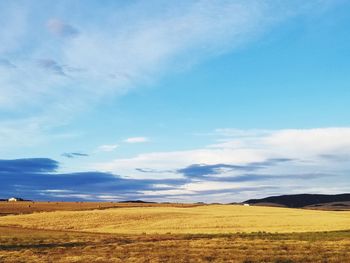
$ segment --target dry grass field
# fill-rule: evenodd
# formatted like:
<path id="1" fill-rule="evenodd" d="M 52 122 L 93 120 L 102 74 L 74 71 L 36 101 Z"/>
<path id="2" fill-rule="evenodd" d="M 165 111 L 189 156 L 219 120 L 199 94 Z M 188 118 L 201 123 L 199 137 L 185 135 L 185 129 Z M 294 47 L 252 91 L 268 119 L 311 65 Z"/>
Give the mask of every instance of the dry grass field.
<path id="1" fill-rule="evenodd" d="M 90 232 L 129 234 L 165 234 L 169 233 L 176 234 L 222 234 L 242 232 L 254 232 L 286 233 L 293 232 L 328 231 L 343 230 L 350 228 L 350 212 L 322 211 L 268 207 L 248 207 L 237 205 L 206 205 L 208 206 L 188 207 L 139 207 L 115 208 L 100 210 L 76 211 L 63 211 L 47 212 L 0 217 L 0 226 L 13 226 L 29 228 L 55 230 L 72 230 Z"/>
<path id="2" fill-rule="evenodd" d="M 21 202 L 14 202 L 0 201 L 0 216 L 4 215 L 19 214 L 28 214 L 36 212 L 66 211 L 76 211 L 98 209 L 118 208 L 133 207 L 165 207 L 169 206 L 174 207 L 191 207 L 200 205 L 198 204 L 170 204 L 166 203 L 162 204 L 148 203 L 128 203 L 106 202 L 33 202 L 29 201 Z"/>
<path id="3" fill-rule="evenodd" d="M 189 206 L 140 206 L 82 211 L 61 211 L 5 216 L 0 217 L 0 262 L 196 262 L 271 262 L 280 263 L 303 262 L 350 262 L 350 224 L 350 213 L 346 212 L 325 211 L 264 207 L 250 207 L 227 205 Z"/>
<path id="4" fill-rule="evenodd" d="M 60 231 L 34 230 L 0 227 L 0 261 L 5 263 L 12 262 L 58 262 L 62 263 L 75 262 L 98 262 L 102 263 L 115 262 L 172 262 L 176 263 L 187 262 L 239 262 L 250 263 L 261 262 L 290 263 L 295 262 L 324 263 L 349 262 L 350 256 L 350 232 L 303 233 L 283 234 L 270 234 L 264 233 L 215 235 L 119 235 Z"/>

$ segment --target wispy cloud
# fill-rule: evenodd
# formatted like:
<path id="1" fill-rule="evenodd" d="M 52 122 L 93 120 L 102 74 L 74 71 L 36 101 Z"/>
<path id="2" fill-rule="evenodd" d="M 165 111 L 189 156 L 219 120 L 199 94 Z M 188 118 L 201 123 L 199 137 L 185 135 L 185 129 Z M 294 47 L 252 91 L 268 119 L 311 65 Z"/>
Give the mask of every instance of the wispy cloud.
<path id="1" fill-rule="evenodd" d="M 89 154 L 77 152 L 70 152 L 68 153 L 63 153 L 62 156 L 68 158 L 84 157 L 90 156 L 89 155 Z"/>
<path id="2" fill-rule="evenodd" d="M 71 25 L 66 23 L 59 19 L 50 19 L 47 23 L 47 27 L 50 32 L 55 35 L 61 37 L 73 37 L 78 35 L 79 33 L 79 32 L 75 27 Z"/>
<path id="3" fill-rule="evenodd" d="M 150 140 L 146 137 L 132 137 L 125 139 L 124 142 L 129 143 L 142 143 L 147 142 Z"/>
<path id="4" fill-rule="evenodd" d="M 247 172 L 251 172 L 259 170 L 270 167 L 282 162 L 292 161 L 292 159 L 281 158 L 283 159 L 269 159 L 265 161 L 261 162 L 257 162 L 249 163 L 243 165 L 223 164 L 210 164 L 212 165 L 204 164 L 193 164 L 187 167 L 180 169 L 176 170 L 177 173 L 180 173 L 187 177 L 196 178 L 205 178 L 209 176 L 217 175 L 222 174 L 229 173 L 233 171 Z"/>
<path id="5" fill-rule="evenodd" d="M 102 145 L 97 148 L 97 151 L 102 152 L 111 152 L 117 149 L 120 146 L 117 144 L 111 144 L 109 145 Z"/>
<path id="6" fill-rule="evenodd" d="M 82 20 L 77 18 L 87 16 L 85 8 L 77 8 L 73 19 L 63 18 L 56 14 L 69 13 L 71 6 L 64 2 L 42 13 L 42 5 L 33 3 L 29 5 L 3 4 L 0 9 L 0 21 L 4 28 L 0 33 L 0 57 L 9 54 L 16 59 L 16 69 L 7 66 L 12 65 L 3 61 L 3 73 L 0 78 L 0 108 L 18 113 L 25 108 L 25 118 L 42 115 L 56 116 L 50 120 L 58 119 L 57 126 L 67 115 L 71 116 L 95 104 L 102 98 L 124 93 L 131 88 L 144 85 L 174 70 L 187 68 L 211 57 L 229 52 L 253 40 L 280 23 L 295 16 L 311 13 L 316 7 L 329 6 L 329 1 L 290 1 L 280 5 L 278 1 L 204 1 L 159 2 L 143 1 L 121 6 L 110 1 L 102 11 L 101 19 L 91 24 L 88 19 Z M 33 62 L 42 57 L 38 62 L 39 67 L 33 67 Z M 62 37 L 64 41 L 59 41 L 51 35 Z M 34 16 L 29 14 L 41 14 L 39 19 Z M 44 34 L 47 29 L 53 34 Z M 69 71 L 69 78 L 61 78 L 66 75 Z M 38 31 L 33 34 L 33 28 Z M 81 2 L 77 6 L 86 4 Z"/>
<path id="7" fill-rule="evenodd" d="M 42 59 L 38 60 L 38 62 L 39 67 L 40 67 L 55 74 L 61 75 L 64 76 L 66 75 L 62 66 L 54 60 L 50 59 Z"/>
<path id="8" fill-rule="evenodd" d="M 10 68 L 11 69 L 15 69 L 16 67 L 12 62 L 6 59 L 0 59 L 0 67 Z"/>

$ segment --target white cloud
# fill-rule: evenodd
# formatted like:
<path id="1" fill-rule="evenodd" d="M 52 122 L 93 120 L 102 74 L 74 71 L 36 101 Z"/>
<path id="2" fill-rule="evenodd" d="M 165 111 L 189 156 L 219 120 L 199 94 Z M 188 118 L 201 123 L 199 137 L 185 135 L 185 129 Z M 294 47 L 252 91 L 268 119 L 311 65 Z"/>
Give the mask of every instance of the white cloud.
<path id="1" fill-rule="evenodd" d="M 41 192 L 48 193 L 68 193 L 73 192 L 69 190 L 57 189 L 48 189 L 46 190 L 41 190 Z"/>
<path id="2" fill-rule="evenodd" d="M 104 152 L 111 152 L 117 149 L 120 146 L 117 144 L 112 144 L 110 145 L 102 145 L 98 147 L 97 151 Z"/>
<path id="3" fill-rule="evenodd" d="M 349 160 L 350 156 L 350 128 L 345 127 L 341 128 L 299 129 L 272 130 L 268 131 L 250 130 L 225 130 L 225 135 L 220 131 L 217 144 L 197 149 L 184 151 L 157 152 L 141 154 L 131 158 L 120 158 L 109 162 L 94 164 L 92 168 L 100 170 L 114 172 L 130 178 L 147 179 L 157 179 L 184 178 L 185 174 L 178 171 L 194 164 L 212 165 L 219 164 L 224 164 L 240 166 L 255 166 L 259 168 L 253 170 L 241 169 L 234 170 L 223 169 L 223 173 L 215 174 L 211 174 L 212 178 L 194 178 L 197 182 L 193 181 L 176 189 L 153 191 L 147 192 L 148 195 L 161 194 L 177 195 L 186 194 L 194 194 L 198 191 L 233 189 L 245 189 L 246 193 L 251 187 L 250 196 L 255 195 L 263 196 L 269 193 L 307 192 L 317 188 L 324 189 L 331 187 L 333 192 L 344 188 L 344 181 L 350 170 Z M 224 181 L 228 178 L 243 178 L 242 181 Z M 287 160 L 279 162 L 269 162 L 269 160 Z M 261 191 L 253 191 L 257 187 L 262 187 Z"/>
<path id="4" fill-rule="evenodd" d="M 125 139 L 124 142 L 129 143 L 142 143 L 147 142 L 150 140 L 146 137 L 132 137 Z"/>

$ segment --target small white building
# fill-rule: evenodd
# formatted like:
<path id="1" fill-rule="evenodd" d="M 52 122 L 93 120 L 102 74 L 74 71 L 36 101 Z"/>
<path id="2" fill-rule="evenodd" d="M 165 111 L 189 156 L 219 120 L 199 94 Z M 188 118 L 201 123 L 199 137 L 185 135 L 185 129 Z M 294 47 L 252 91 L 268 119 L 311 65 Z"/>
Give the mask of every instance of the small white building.
<path id="1" fill-rule="evenodd" d="M 244 206 L 251 206 L 249 204 L 245 203 Z"/>
<path id="2" fill-rule="evenodd" d="M 8 199 L 8 202 L 15 202 L 19 201 L 19 199 L 14 197 L 12 197 Z"/>

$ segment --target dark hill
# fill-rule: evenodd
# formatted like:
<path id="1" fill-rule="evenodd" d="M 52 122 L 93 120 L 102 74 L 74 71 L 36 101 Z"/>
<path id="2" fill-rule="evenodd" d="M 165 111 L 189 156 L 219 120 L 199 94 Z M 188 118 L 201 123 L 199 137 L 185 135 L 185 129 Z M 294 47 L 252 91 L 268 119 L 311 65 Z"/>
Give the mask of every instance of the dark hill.
<path id="1" fill-rule="evenodd" d="M 156 202 L 154 202 L 139 200 L 128 200 L 126 201 L 121 201 L 118 203 L 145 203 L 145 204 L 149 203 L 152 204 Z"/>
<path id="2" fill-rule="evenodd" d="M 343 202 L 350 201 L 350 194 L 327 195 L 319 194 L 299 194 L 295 195 L 289 195 L 273 196 L 265 198 L 259 199 L 251 199 L 242 203 L 253 204 L 258 204 L 267 203 L 281 205 L 286 207 L 295 208 L 301 208 L 307 206 L 318 204 L 326 203 L 339 202 Z"/>

